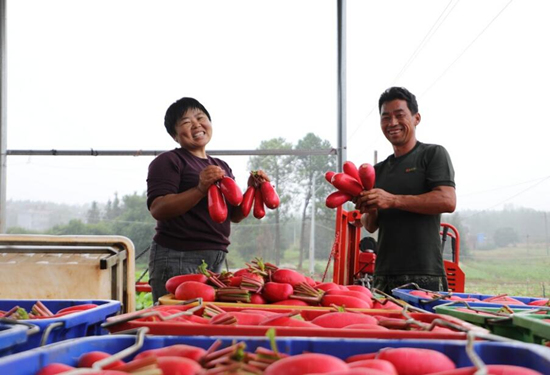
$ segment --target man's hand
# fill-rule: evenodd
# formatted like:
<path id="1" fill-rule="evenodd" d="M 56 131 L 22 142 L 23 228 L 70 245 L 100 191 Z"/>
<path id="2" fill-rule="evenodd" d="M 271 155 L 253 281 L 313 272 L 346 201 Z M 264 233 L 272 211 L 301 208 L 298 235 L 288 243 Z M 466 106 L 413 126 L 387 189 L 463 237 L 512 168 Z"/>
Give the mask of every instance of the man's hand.
<path id="1" fill-rule="evenodd" d="M 385 191 L 384 189 L 375 188 L 368 191 L 362 191 L 359 196 L 355 198 L 356 208 L 362 213 L 372 213 L 380 209 L 386 209 L 394 207 L 396 196 Z"/>

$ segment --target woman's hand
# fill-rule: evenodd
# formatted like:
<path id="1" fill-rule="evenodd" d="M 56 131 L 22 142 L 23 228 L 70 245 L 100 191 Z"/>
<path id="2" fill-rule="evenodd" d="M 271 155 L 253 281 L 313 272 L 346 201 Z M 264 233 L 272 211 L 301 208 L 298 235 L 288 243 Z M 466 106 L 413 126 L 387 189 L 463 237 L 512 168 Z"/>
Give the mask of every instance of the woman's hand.
<path id="1" fill-rule="evenodd" d="M 261 183 L 265 181 L 270 182 L 269 178 L 265 172 L 261 170 L 259 170 L 251 172 L 248 181 L 247 186 L 251 186 L 258 187 Z"/>
<path id="2" fill-rule="evenodd" d="M 206 195 L 210 186 L 217 181 L 221 179 L 225 176 L 225 171 L 218 166 L 214 165 L 209 165 L 200 172 L 199 177 L 199 182 L 197 188 L 202 194 Z"/>

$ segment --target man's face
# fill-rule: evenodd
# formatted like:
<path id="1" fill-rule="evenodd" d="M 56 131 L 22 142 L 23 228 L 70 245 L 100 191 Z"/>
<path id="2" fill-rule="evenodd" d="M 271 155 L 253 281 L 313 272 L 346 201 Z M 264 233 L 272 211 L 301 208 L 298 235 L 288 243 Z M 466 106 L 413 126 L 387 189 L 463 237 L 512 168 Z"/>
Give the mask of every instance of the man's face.
<path id="1" fill-rule="evenodd" d="M 212 135 L 212 126 L 210 121 L 205 113 L 198 109 L 191 109 L 186 111 L 175 127 L 176 134 L 175 139 L 183 148 L 190 150 L 199 149 L 203 149 L 210 140 Z"/>
<path id="2" fill-rule="evenodd" d="M 385 136 L 393 146 L 413 146 L 416 142 L 415 132 L 416 126 L 420 121 L 420 115 L 419 113 L 412 115 L 405 100 L 397 99 L 384 103 L 381 108 L 381 128 Z"/>

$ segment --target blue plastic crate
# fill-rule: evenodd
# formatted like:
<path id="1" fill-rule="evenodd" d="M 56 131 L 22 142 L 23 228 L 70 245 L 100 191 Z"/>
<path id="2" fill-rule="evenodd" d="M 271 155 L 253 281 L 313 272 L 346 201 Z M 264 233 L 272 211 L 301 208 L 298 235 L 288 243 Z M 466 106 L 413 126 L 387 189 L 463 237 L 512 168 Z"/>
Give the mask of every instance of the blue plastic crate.
<path id="1" fill-rule="evenodd" d="M 0 321 L 0 357 L 11 353 L 13 348 L 17 345 L 27 342 L 27 334 L 30 328 L 26 325 L 20 324 L 15 323 L 13 324 L 2 321 Z"/>
<path id="2" fill-rule="evenodd" d="M 404 340 L 358 339 L 285 338 L 277 340 L 279 351 L 291 354 L 299 354 L 305 352 L 312 352 L 330 354 L 344 359 L 352 355 L 374 352 L 386 347 L 411 347 L 437 350 L 452 359 L 458 367 L 473 366 L 466 352 L 466 342 L 457 340 Z M 130 335 L 110 335 L 73 339 L 5 357 L 0 359 L 0 374 L 34 375 L 43 367 L 51 363 L 63 363 L 74 366 L 80 355 L 87 352 L 97 350 L 114 354 L 133 345 L 137 337 Z M 475 351 L 484 363 L 523 366 L 550 375 L 550 348 L 539 345 L 513 341 L 507 342 L 476 341 L 473 345 Z M 215 341 L 216 337 L 147 336 L 144 341 L 144 346 L 136 352 L 178 344 L 194 345 L 206 349 Z M 237 341 L 246 342 L 246 351 L 253 351 L 259 346 L 270 348 L 267 338 L 235 337 L 223 337 L 221 349 Z M 124 360 L 129 360 L 136 354 L 132 354 Z"/>
<path id="3" fill-rule="evenodd" d="M 40 300 L 48 309 L 54 313 L 64 308 L 74 306 L 88 304 L 95 304 L 99 306 L 86 310 L 77 312 L 63 316 L 43 319 L 37 319 L 21 320 L 21 322 L 29 323 L 39 327 L 39 332 L 28 336 L 26 340 L 22 342 L 14 342 L 13 347 L 9 348 L 11 353 L 16 353 L 30 349 L 68 339 L 97 335 L 104 335 L 110 333 L 105 329 L 100 326 L 107 318 L 116 314 L 121 311 L 121 305 L 120 301 L 108 300 L 92 300 L 78 299 L 76 300 Z M 38 300 L 10 300 L 0 299 L 0 310 L 8 311 L 15 306 L 19 306 L 29 312 Z M 9 350 L 6 346 L 5 350 Z"/>
<path id="4" fill-rule="evenodd" d="M 410 294 L 411 291 L 416 291 L 417 289 L 397 289 L 392 290 L 393 296 L 402 300 L 415 307 L 423 309 L 431 312 L 435 312 L 435 306 L 452 302 L 452 300 L 444 299 L 433 300 Z M 508 296 L 525 304 L 526 305 L 510 304 L 506 305 L 512 308 L 526 308 L 524 307 L 534 308 L 538 306 L 525 306 L 530 303 L 544 298 Z M 452 293 L 453 296 L 464 298 L 476 298 L 480 300 L 496 296 L 492 295 L 488 295 L 471 293 Z M 468 304 L 473 307 L 481 307 L 496 308 L 504 306 L 498 303 L 477 302 L 468 302 Z M 435 292 L 439 294 L 447 295 L 447 292 Z"/>

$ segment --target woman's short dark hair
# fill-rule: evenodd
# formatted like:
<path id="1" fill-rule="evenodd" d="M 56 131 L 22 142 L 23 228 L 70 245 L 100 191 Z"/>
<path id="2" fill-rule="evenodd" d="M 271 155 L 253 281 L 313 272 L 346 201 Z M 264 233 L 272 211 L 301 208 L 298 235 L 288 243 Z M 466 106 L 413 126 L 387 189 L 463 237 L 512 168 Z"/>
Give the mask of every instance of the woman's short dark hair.
<path id="1" fill-rule="evenodd" d="M 200 110 L 205 113 L 209 120 L 212 121 L 209 113 L 206 109 L 200 102 L 193 98 L 188 97 L 184 97 L 171 104 L 168 108 L 165 115 L 164 124 L 168 133 L 173 137 L 176 135 L 175 127 L 184 114 L 190 109 L 196 109 Z"/>
<path id="2" fill-rule="evenodd" d="M 381 113 L 381 108 L 384 103 L 397 99 L 405 100 L 410 111 L 413 116 L 418 112 L 418 104 L 415 95 L 410 92 L 404 87 L 390 87 L 384 91 L 380 97 L 379 102 L 379 113 Z"/>

